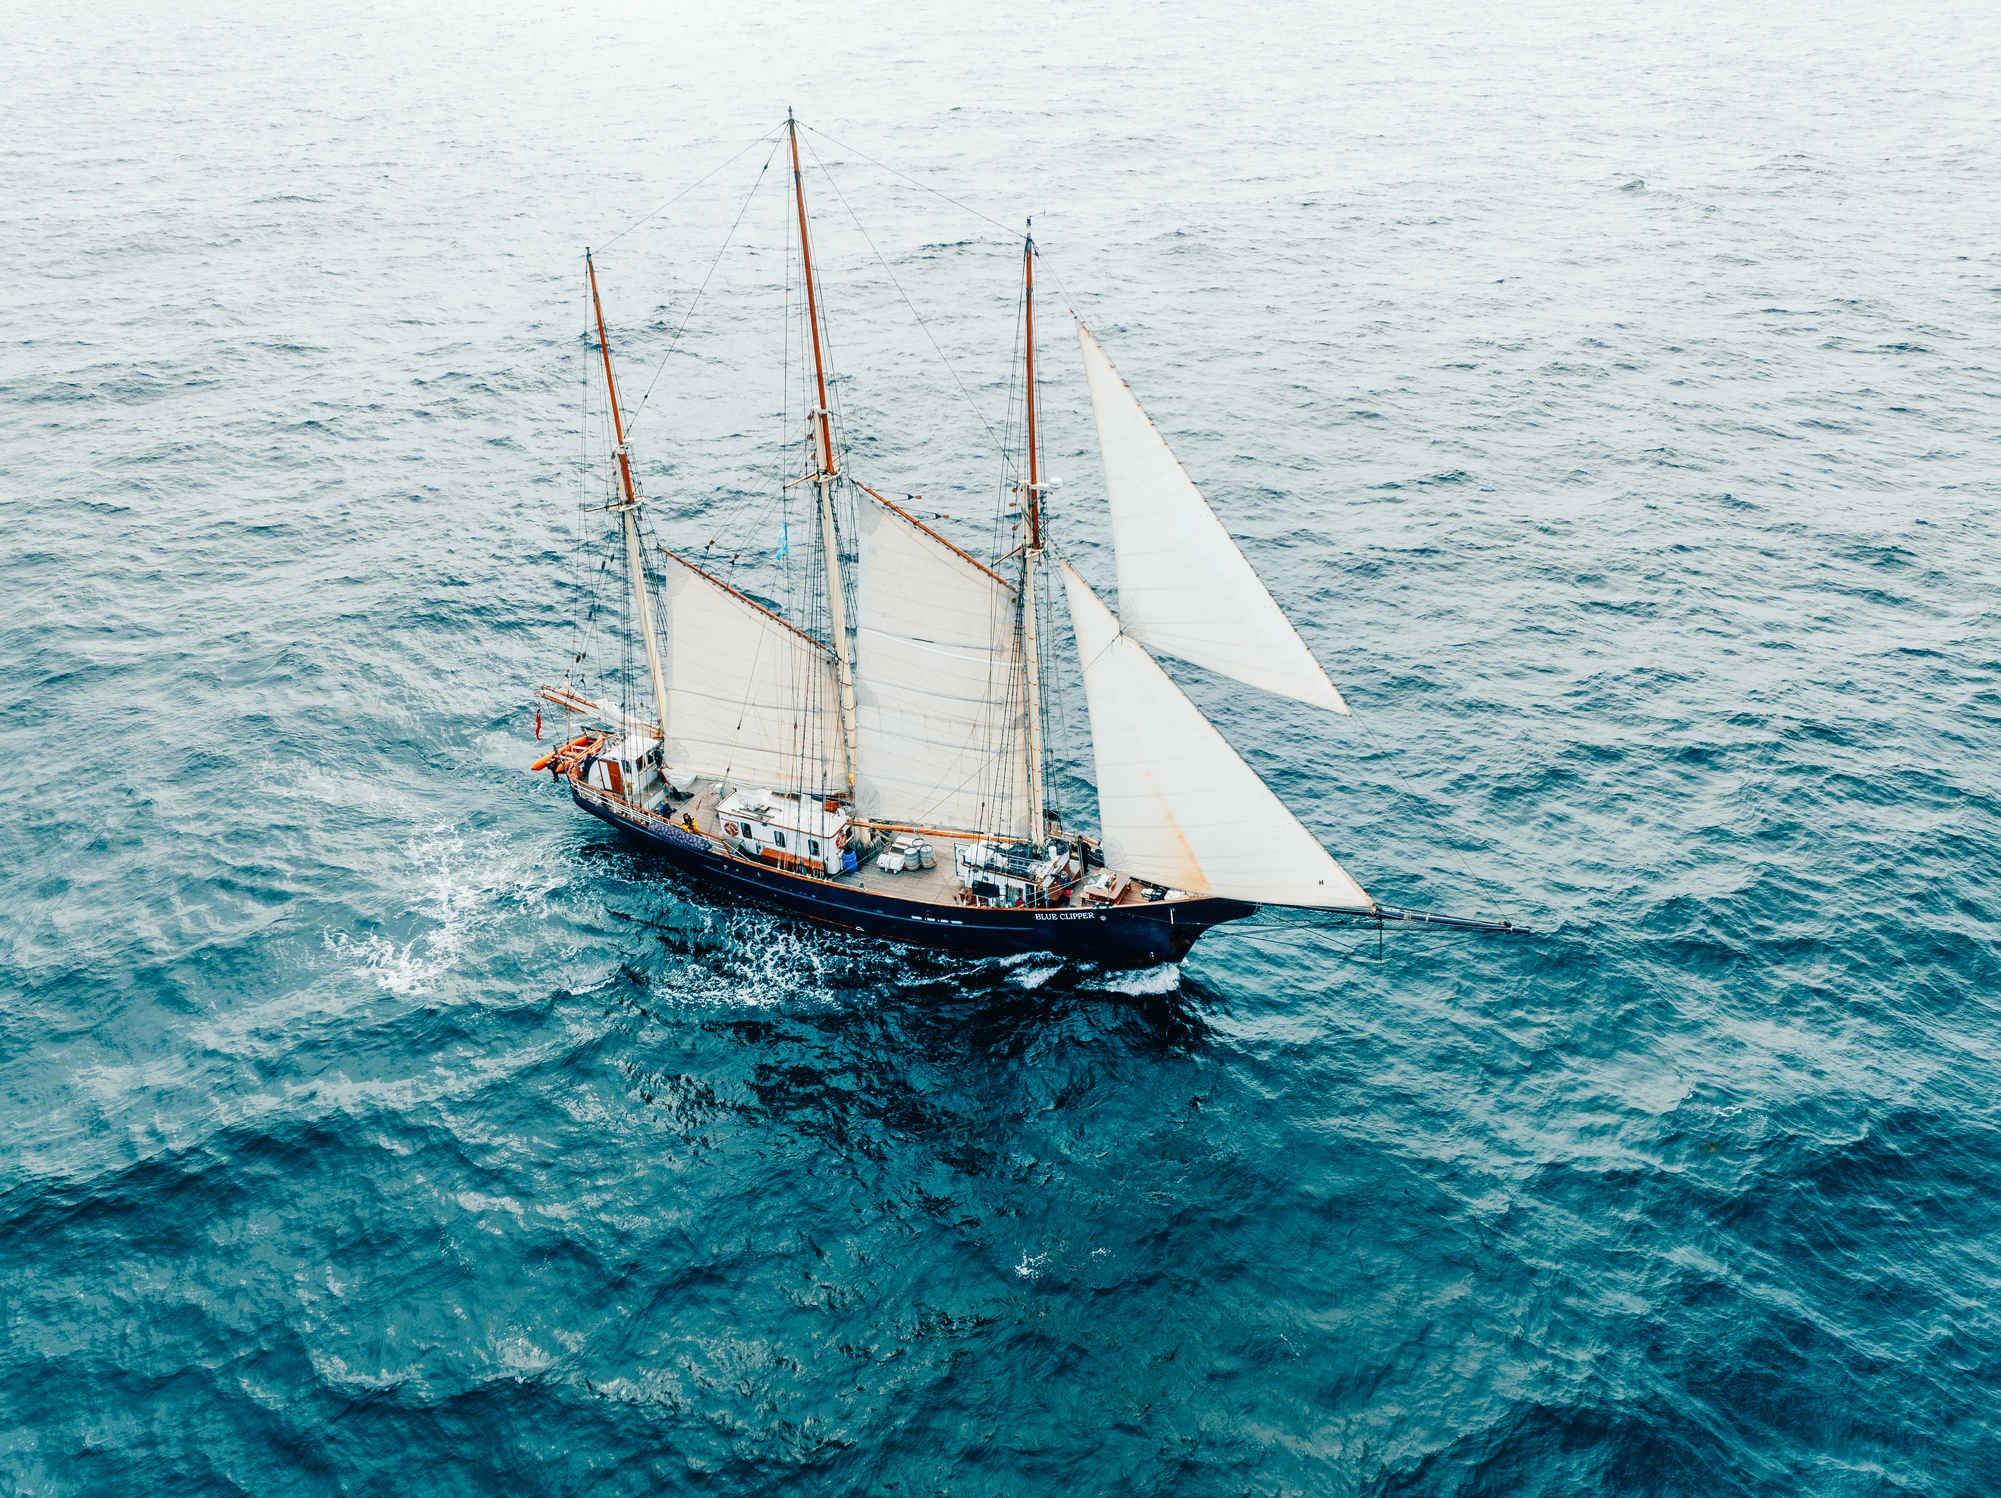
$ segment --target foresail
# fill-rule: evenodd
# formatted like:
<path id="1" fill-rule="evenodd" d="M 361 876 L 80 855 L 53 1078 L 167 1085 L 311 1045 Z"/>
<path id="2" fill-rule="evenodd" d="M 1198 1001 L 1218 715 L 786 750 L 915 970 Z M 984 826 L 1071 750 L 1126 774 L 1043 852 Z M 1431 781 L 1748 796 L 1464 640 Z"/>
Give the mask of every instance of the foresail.
<path id="1" fill-rule="evenodd" d="M 783 620 L 673 553 L 666 553 L 660 579 L 667 624 L 668 719 L 664 757 L 674 773 L 713 775 L 750 787 L 814 792 L 846 786 L 833 661 L 821 646 Z"/>
<path id="2" fill-rule="evenodd" d="M 1028 798 L 1024 721 L 1015 674 L 1014 595 L 1002 580 L 888 505 L 865 500 L 859 505 L 860 557 L 855 645 L 857 805 L 864 816 L 913 825 L 1027 836 Z"/>
<path id="3" fill-rule="evenodd" d="M 1127 635 L 1147 646 L 1268 691 L 1346 714 L 1345 702 L 1204 499 L 1088 329 L 1080 321 L 1078 328 L 1104 465 L 1117 556 L 1118 618 Z"/>
<path id="4" fill-rule="evenodd" d="M 1091 726 L 1105 856 L 1109 866 L 1179 889 L 1264 903 L 1368 911 L 1374 904 L 1137 642 L 1067 562 L 1062 570 L 1081 661 Z"/>

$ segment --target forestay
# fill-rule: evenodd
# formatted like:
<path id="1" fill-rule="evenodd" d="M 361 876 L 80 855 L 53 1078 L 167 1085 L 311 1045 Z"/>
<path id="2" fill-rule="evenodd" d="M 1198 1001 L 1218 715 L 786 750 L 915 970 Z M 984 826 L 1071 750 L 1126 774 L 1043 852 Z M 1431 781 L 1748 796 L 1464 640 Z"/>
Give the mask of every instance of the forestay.
<path id="1" fill-rule="evenodd" d="M 1118 617 L 1126 633 L 1147 646 L 1268 691 L 1340 713 L 1349 711 L 1343 699 L 1257 576 L 1086 326 L 1078 327 L 1105 472 L 1117 559 Z"/>
<path id="2" fill-rule="evenodd" d="M 1367 911 L 1374 903 L 1139 645 L 1068 563 L 1061 565 L 1082 667 L 1091 726 L 1104 848 L 1107 865 L 1178 889 L 1263 903 Z"/>
<path id="3" fill-rule="evenodd" d="M 673 773 L 713 775 L 751 786 L 812 792 L 845 786 L 835 673 L 830 655 L 802 632 L 671 552 L 665 554 L 660 588 L 666 620 L 668 697 L 665 754 Z"/>
<path id="4" fill-rule="evenodd" d="M 864 816 L 914 825 L 993 832 L 1016 838 L 1027 835 L 1027 755 L 1019 685 L 1014 683 L 1014 593 L 1003 581 L 887 505 L 865 499 L 859 505 L 860 559 L 855 657 L 857 748 L 856 804 Z"/>

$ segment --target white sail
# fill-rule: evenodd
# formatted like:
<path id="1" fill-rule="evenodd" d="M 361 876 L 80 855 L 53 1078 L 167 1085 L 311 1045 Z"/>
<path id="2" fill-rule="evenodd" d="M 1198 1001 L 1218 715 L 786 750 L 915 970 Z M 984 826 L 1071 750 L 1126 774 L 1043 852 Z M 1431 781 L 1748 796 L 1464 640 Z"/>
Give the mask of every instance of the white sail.
<path id="1" fill-rule="evenodd" d="M 1015 637 L 1013 592 L 994 575 L 886 505 L 864 499 L 860 505 L 860 555 L 855 652 L 857 806 L 865 816 L 904 824 L 1027 836 L 1027 746 L 1018 689 L 1010 692 Z"/>
<path id="2" fill-rule="evenodd" d="M 1126 633 L 1147 646 L 1268 691 L 1340 713 L 1348 712 L 1345 702 L 1200 493 L 1088 329 L 1080 321 L 1078 328 L 1104 465 L 1117 559 L 1118 617 Z"/>
<path id="3" fill-rule="evenodd" d="M 833 661 L 824 649 L 784 621 L 670 552 L 660 578 L 667 623 L 668 691 L 665 758 L 675 773 L 712 775 L 755 787 L 815 791 L 846 786 Z"/>
<path id="4" fill-rule="evenodd" d="M 1092 734 L 1105 857 L 1109 866 L 1179 889 L 1265 903 L 1353 910 L 1374 908 L 1370 898 L 1283 804 L 1140 645 L 1120 630 L 1119 621 L 1066 562 L 1062 570 L 1082 665 Z"/>

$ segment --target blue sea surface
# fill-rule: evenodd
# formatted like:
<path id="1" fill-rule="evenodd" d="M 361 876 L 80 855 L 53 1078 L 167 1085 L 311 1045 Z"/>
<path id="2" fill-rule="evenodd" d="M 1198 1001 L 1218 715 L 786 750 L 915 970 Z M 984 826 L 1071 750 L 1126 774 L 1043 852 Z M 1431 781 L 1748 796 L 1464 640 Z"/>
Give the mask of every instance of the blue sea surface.
<path id="1" fill-rule="evenodd" d="M 2001 520 L 2001 20 L 1991 5 L 1124 6 L 412 7 L 69 7 L 24 0 L 7 21 L 0 187 L 0 741 L 9 764 L 0 935 L 0 1492 L 39 1495 L 375 1494 L 1980 1495 L 2001 1491 Z M 760 143 L 796 107 L 854 472 L 978 546 L 991 519 L 1014 339 L 1018 224 L 1031 213 L 1045 257 L 1045 412 L 1058 544 L 1109 592 L 1109 529 L 1068 307 L 1086 318 L 1358 712 L 1340 721 L 1172 669 L 1377 899 L 1530 921 L 1533 940 L 1336 930 L 1270 914 L 1208 936 L 1180 968 L 1121 975 L 1051 960 L 963 961 L 846 938 L 703 899 L 533 776 L 533 684 L 562 677 L 580 592 L 585 245 L 596 255 L 656 534 L 764 579 L 787 429 L 785 170 Z M 1066 806 L 1089 821 L 1088 738 L 1073 681 L 1059 726 Z"/>

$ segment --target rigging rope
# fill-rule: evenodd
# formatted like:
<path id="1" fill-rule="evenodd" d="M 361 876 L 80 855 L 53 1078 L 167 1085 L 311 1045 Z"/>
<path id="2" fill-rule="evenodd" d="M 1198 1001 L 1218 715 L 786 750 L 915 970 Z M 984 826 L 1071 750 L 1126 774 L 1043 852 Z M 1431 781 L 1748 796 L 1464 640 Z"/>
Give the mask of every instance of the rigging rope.
<path id="1" fill-rule="evenodd" d="M 894 168 L 802 121 L 805 129 L 838 147 L 922 190 L 946 201 L 1000 230 L 1009 242 L 1018 243 L 1022 236 L 1011 228 L 965 203 Z"/>
<path id="2" fill-rule="evenodd" d="M 688 307 L 681 322 L 670 338 L 668 348 L 625 428 L 628 445 L 642 417 L 646 405 L 692 316 L 724 255 L 727 251 L 777 151 L 777 144 L 774 140 L 772 148 L 738 211 L 724 240 Z"/>
<path id="3" fill-rule="evenodd" d="M 1061 274 L 1049 257 L 1046 251 L 1038 248 L 1038 264 L 1045 266 L 1056 285 L 1057 293 L 1075 323 L 1085 323 L 1086 321 L 1076 308 Z"/>
<path id="4" fill-rule="evenodd" d="M 1432 814 L 1428 806 L 1397 768 L 1391 750 L 1351 703 L 1350 719 L 1361 729 L 1381 759 L 1400 792 L 1436 827 L 1449 838 L 1451 832 L 1442 819 Z M 1465 878 L 1477 897 L 1490 892 L 1487 882 L 1476 876 L 1461 854 L 1447 843 L 1441 850 L 1460 874 Z"/>
<path id="5" fill-rule="evenodd" d="M 1013 467 L 1011 454 L 969 392 L 924 320 L 901 285 L 887 261 L 840 190 L 831 173 L 813 150 L 809 141 L 808 150 L 816 165 L 883 268 L 892 285 L 931 344 L 941 363 L 953 379 L 966 403 L 972 409 L 1008 467 Z"/>
<path id="6" fill-rule="evenodd" d="M 700 178 L 696 179 L 649 213 L 629 224 L 601 245 L 600 249 L 607 249 L 635 230 L 658 216 L 690 193 L 722 172 L 760 144 L 775 137 L 778 132 L 772 131 L 753 139 L 726 160 Z"/>

